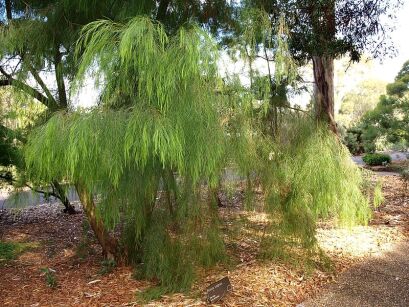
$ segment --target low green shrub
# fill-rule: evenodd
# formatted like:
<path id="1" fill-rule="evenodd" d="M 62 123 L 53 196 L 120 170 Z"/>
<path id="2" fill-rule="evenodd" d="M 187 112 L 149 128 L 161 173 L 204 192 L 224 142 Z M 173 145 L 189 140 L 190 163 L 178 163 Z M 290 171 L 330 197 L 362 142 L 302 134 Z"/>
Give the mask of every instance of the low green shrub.
<path id="1" fill-rule="evenodd" d="M 27 243 L 15 242 L 6 242 L 0 241 L 0 262 L 3 261 L 7 261 L 16 259 L 18 255 L 29 249 L 38 247 L 38 243 L 34 242 Z"/>
<path id="2" fill-rule="evenodd" d="M 0 260 L 10 260 L 15 258 L 15 244 L 7 242 L 0 242 Z"/>
<path id="3" fill-rule="evenodd" d="M 391 158 L 390 156 L 386 154 L 376 153 L 367 153 L 363 158 L 363 160 L 367 165 L 374 166 L 382 165 L 386 163 L 390 163 L 391 162 Z"/>

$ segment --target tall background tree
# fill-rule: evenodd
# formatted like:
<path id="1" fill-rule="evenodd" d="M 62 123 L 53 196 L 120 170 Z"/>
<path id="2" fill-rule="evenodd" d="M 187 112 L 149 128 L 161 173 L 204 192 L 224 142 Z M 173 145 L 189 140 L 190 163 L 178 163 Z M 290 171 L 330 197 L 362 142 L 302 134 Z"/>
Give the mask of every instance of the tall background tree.
<path id="1" fill-rule="evenodd" d="M 406 150 L 409 144 L 409 119 L 408 115 L 409 107 L 409 100 L 408 96 L 409 90 L 408 86 L 409 82 L 409 63 L 405 62 L 395 78 L 395 81 L 386 86 L 386 95 L 381 95 L 374 109 L 367 112 L 364 115 L 349 131 L 347 135 L 347 143 L 352 152 L 358 148 L 362 148 L 366 151 L 373 151 L 378 149 L 382 150 L 387 149 L 393 149 Z"/>
<path id="2" fill-rule="evenodd" d="M 374 57 L 384 56 L 388 51 L 393 50 L 390 44 L 389 35 L 391 28 L 385 21 L 384 17 L 392 18 L 394 13 L 402 2 L 398 0 L 379 1 L 365 0 L 325 0 L 321 1 L 305 0 L 268 1 L 260 0 L 249 0 L 244 2 L 245 7 L 263 8 L 269 15 L 273 27 L 279 23 L 280 19 L 283 15 L 289 28 L 290 46 L 293 57 L 302 65 L 309 61 L 313 62 L 314 90 L 314 106 L 317 119 L 327 122 L 332 131 L 337 132 L 336 123 L 334 117 L 334 59 L 347 54 L 352 62 L 359 61 L 364 52 L 370 54 Z"/>

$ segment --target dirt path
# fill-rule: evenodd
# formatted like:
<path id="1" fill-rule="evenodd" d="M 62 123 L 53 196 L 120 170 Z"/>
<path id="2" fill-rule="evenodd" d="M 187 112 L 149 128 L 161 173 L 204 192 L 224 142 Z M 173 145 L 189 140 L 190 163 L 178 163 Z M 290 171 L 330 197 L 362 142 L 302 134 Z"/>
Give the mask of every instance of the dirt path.
<path id="1" fill-rule="evenodd" d="M 366 306 L 388 307 L 395 306 L 409 306 L 409 242 L 401 242 L 393 251 L 386 253 L 364 263 L 356 265 L 345 272 L 340 276 L 337 282 L 331 285 L 317 298 L 300 305 L 305 307 L 320 306 L 333 307 L 350 306 L 357 306 L 361 307 Z"/>
<path id="2" fill-rule="evenodd" d="M 383 225 L 400 229 L 406 235 L 404 240 L 396 243 L 390 250 L 376 252 L 371 256 L 353 266 L 338 276 L 335 282 L 329 285 L 313 299 L 308 300 L 299 306 L 307 307 L 318 306 L 332 307 L 357 306 L 361 307 L 370 306 L 382 307 L 399 306 L 409 306 L 409 198 L 407 193 L 403 193 L 401 188 L 397 188 L 401 183 L 397 177 L 387 176 L 384 182 L 384 191 L 386 198 L 386 204 L 376 213 L 372 224 L 379 225 Z"/>

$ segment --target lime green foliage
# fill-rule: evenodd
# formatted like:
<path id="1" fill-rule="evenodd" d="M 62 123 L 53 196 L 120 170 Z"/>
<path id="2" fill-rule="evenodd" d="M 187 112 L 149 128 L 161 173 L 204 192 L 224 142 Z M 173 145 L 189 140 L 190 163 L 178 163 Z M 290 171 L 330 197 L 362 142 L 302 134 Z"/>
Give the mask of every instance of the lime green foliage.
<path id="1" fill-rule="evenodd" d="M 378 181 L 374 189 L 373 200 L 373 204 L 374 208 L 378 208 L 381 204 L 382 205 L 385 199 L 382 190 L 382 182 L 380 181 Z"/>
<path id="2" fill-rule="evenodd" d="M 312 246 L 315 242 L 315 224 L 318 218 L 336 218 L 339 224 L 348 226 L 358 223 L 366 223 L 370 215 L 369 204 L 360 189 L 362 182 L 362 177 L 359 170 L 350 158 L 348 150 L 324 127 L 316 127 L 307 121 L 296 123 L 281 136 L 278 144 L 279 148 L 270 155 L 271 159 L 270 167 L 263 172 L 269 172 L 263 175 L 266 187 L 266 210 L 274 215 L 282 216 L 282 229 L 284 233 L 294 234 L 307 246 Z"/>
<path id="3" fill-rule="evenodd" d="M 390 155 L 386 154 L 376 153 L 369 153 L 363 156 L 363 161 L 368 165 L 373 166 L 377 166 L 382 165 L 386 163 L 390 163 L 391 162 L 391 158 Z"/>
<path id="4" fill-rule="evenodd" d="M 32 181 L 62 178 L 81 183 L 98 196 L 97 212 L 110 229 L 122 225 L 122 242 L 130 261 L 137 267 L 137 275 L 159 281 L 159 287 L 151 291 L 158 296 L 163 291 L 186 290 L 192 285 L 197 267 L 213 265 L 225 259 L 225 245 L 219 231 L 220 226 L 215 195 L 222 181 L 224 168 L 232 169 L 248 179 L 248 195 L 251 196 L 253 187 L 261 187 L 265 197 L 262 209 L 270 214 L 272 222 L 280 228 L 282 236 L 290 236 L 308 248 L 314 245 L 315 223 L 320 218 L 335 217 L 343 224 L 366 221 L 369 216 L 368 204 L 360 189 L 362 179 L 358 169 L 352 162 L 347 151 L 333 135 L 298 113 L 282 112 L 282 124 L 275 138 L 265 134 L 263 112 L 255 112 L 254 96 L 234 82 L 223 84 L 217 73 L 217 48 L 207 33 L 192 25 L 181 28 L 174 36 L 168 36 L 161 25 L 142 17 L 136 17 L 125 25 L 103 20 L 86 25 L 77 47 L 77 55 L 81 61 L 79 83 L 91 69 L 104 85 L 101 106 L 93 110 L 68 113 L 58 113 L 31 134 L 25 152 L 25 159 Z"/>
<path id="5" fill-rule="evenodd" d="M 204 31 L 192 26 L 180 29 L 176 35 L 168 37 L 160 24 L 151 22 L 148 18 L 137 17 L 124 25 L 106 21 L 93 22 L 85 27 L 77 48 L 87 47 L 81 54 L 80 78 L 98 62 L 98 74 L 104 81 L 103 107 L 87 112 L 59 113 L 31 134 L 25 153 L 26 162 L 32 179 L 49 180 L 53 178 L 65 178 L 73 182 L 81 182 L 90 190 L 100 195 L 99 213 L 110 229 L 122 222 L 124 226 L 124 242 L 133 263 L 143 262 L 142 272 L 149 278 L 158 278 L 163 286 L 173 290 L 186 288 L 191 282 L 193 267 L 200 263 L 210 264 L 221 259 L 214 259 L 223 254 L 224 245 L 212 246 L 212 252 L 206 252 L 209 236 L 213 241 L 217 227 L 212 228 L 206 209 L 208 196 L 199 194 L 204 181 L 213 186 L 217 184 L 224 157 L 225 141 L 224 132 L 220 124 L 217 104 L 222 97 L 214 90 L 219 84 L 216 65 L 217 55 L 215 44 Z M 160 186 L 170 195 L 174 195 L 170 201 L 156 200 L 157 191 Z M 189 243 L 193 239 L 198 241 L 193 245 L 198 248 L 193 251 Z"/>
<path id="6" fill-rule="evenodd" d="M 30 243 L 10 242 L 6 242 L 0 241 L 0 261 L 4 261 L 16 259 L 18 255 L 29 249 L 34 248 L 38 246 L 38 244 L 34 243 Z"/>

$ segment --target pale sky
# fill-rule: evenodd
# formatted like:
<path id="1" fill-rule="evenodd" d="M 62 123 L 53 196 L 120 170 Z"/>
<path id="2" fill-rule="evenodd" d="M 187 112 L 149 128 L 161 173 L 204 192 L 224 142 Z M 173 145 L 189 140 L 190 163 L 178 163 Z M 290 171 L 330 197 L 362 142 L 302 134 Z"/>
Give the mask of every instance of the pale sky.
<path id="1" fill-rule="evenodd" d="M 395 31 L 391 35 L 394 45 L 398 52 L 397 56 L 391 59 L 385 59 L 382 64 L 378 62 L 376 65 L 376 78 L 389 82 L 392 82 L 397 73 L 405 61 L 409 60 L 409 1 L 405 0 L 403 7 L 399 11 L 397 15 L 396 27 Z"/>

